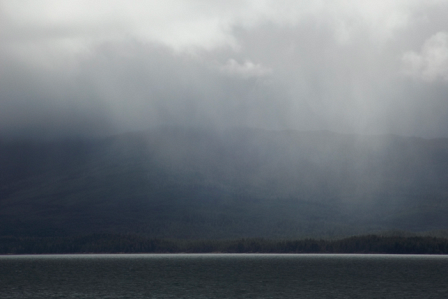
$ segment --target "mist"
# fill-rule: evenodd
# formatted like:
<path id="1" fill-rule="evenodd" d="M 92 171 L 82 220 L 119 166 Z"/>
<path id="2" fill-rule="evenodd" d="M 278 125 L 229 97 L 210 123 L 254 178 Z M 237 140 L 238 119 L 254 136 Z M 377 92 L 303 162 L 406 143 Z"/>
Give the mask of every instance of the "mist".
<path id="1" fill-rule="evenodd" d="M 373 4 L 351 4 L 341 1 L 307 3 L 293 1 L 230 2 L 174 1 L 141 3 L 137 2 L 99 1 L 94 6 L 84 1 L 60 2 L 50 1 L 31 2 L 0 1 L 0 137 L 24 136 L 42 138 L 107 135 L 130 131 L 146 130 L 163 125 L 216 128 L 249 127 L 276 130 L 328 130 L 344 133 L 369 134 L 395 134 L 430 138 L 448 136 L 448 30 L 448 1 L 377 1 Z"/>

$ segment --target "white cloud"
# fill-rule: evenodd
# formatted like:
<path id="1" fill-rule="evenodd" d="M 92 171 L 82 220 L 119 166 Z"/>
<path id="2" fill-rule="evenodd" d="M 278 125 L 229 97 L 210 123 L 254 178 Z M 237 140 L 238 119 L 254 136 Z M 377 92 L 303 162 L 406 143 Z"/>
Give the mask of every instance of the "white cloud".
<path id="1" fill-rule="evenodd" d="M 434 1 L 402 0 L 388 1 L 384 0 L 370 1 L 324 0 L 310 1 L 274 0 L 207 1 L 201 0 L 130 1 L 116 0 L 98 0 L 94 1 L 80 0 L 42 0 L 38 1 L 26 0 L 4 0 L 0 2 L 2 14 L 1 18 L 7 21 L 2 26 L 7 26 L 6 34 L 16 41 L 20 41 L 45 37 L 52 39 L 71 39 L 79 43 L 87 43 L 114 39 L 133 38 L 143 42 L 159 42 L 178 50 L 182 50 L 197 47 L 209 50 L 218 47 L 229 46 L 237 49 L 238 45 L 232 30 L 237 26 L 252 28 L 264 22 L 269 22 L 283 26 L 295 26 L 307 18 L 312 17 L 334 24 L 335 38 L 343 42 L 349 40 L 359 27 L 368 27 L 371 35 L 377 39 L 389 39 L 395 30 L 407 25 L 411 10 L 418 5 L 431 3 Z"/>
<path id="2" fill-rule="evenodd" d="M 247 60 L 242 64 L 238 63 L 235 59 L 229 59 L 226 64 L 220 67 L 220 70 L 225 73 L 231 75 L 235 75 L 243 78 L 258 77 L 266 76 L 272 72 L 272 70 L 259 64 L 256 64 L 249 60 Z"/>
<path id="3" fill-rule="evenodd" d="M 420 53 L 418 53 L 411 51 L 405 53 L 402 58 L 404 74 L 427 81 L 443 80 L 448 81 L 448 32 L 439 32 L 426 40 L 421 49 Z"/>

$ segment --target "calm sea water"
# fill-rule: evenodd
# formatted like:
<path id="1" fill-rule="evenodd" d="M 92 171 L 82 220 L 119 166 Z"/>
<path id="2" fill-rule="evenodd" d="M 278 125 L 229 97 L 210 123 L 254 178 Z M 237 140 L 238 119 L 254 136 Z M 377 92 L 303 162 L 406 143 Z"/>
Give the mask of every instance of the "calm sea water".
<path id="1" fill-rule="evenodd" d="M 257 254 L 228 255 L 224 254 L 176 254 L 170 255 L 142 254 L 140 255 L 63 255 L 23 256 L 0 256 L 0 298 L 195 298 L 448 298 L 448 256 L 350 255 L 279 255 Z"/>

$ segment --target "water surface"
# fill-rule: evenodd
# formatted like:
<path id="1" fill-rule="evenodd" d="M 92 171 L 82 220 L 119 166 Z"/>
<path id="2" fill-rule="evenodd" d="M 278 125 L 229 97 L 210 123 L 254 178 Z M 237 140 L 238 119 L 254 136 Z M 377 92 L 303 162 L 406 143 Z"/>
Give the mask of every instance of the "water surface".
<path id="1" fill-rule="evenodd" d="M 306 254 L 302 255 L 250 254 L 119 254 L 115 255 L 48 255 L 0 256 L 0 298 L 210 298 L 448 298 L 448 256 L 372 255 L 318 255 Z"/>

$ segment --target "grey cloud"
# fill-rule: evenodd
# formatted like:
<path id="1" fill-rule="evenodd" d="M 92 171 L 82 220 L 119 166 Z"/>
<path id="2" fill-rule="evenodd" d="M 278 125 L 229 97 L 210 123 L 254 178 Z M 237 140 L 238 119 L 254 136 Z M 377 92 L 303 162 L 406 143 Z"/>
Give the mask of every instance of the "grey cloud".
<path id="1" fill-rule="evenodd" d="M 294 112 L 300 114 L 300 109 L 306 110 L 319 119 L 320 124 L 337 131 L 376 134 L 391 133 L 432 137 L 437 136 L 447 136 L 446 128 L 448 123 L 447 83 L 434 84 L 418 82 L 402 75 L 402 55 L 413 48 L 419 49 L 426 39 L 439 29 L 443 21 L 447 27 L 448 22 L 440 18 L 440 10 L 448 11 L 446 4 L 441 7 L 428 9 L 418 13 L 435 20 L 434 24 L 420 19 L 412 20 L 406 29 L 401 29 L 385 42 L 377 45 L 369 36 L 369 28 L 359 28 L 348 43 L 340 43 L 335 35 L 330 23 L 326 23 L 317 17 L 298 27 L 284 28 L 267 25 L 251 31 L 240 30 L 241 38 L 247 56 L 255 58 L 272 68 L 277 77 L 279 84 L 284 84 L 290 95 L 291 105 L 297 107 Z M 414 34 L 420 30 L 426 34 Z M 295 124 L 301 129 L 307 126 Z"/>
<path id="2" fill-rule="evenodd" d="M 222 72 L 220 68 L 189 55 L 179 55 L 162 46 L 128 42 L 102 44 L 90 53 L 79 58 L 68 70 L 53 70 L 21 68 L 18 61 L 8 62 L 2 73 L 2 106 L 7 108 L 1 111 L 2 133 L 20 134 L 35 133 L 38 127 L 49 135 L 62 135 L 75 132 L 80 134 L 105 133 L 116 131 L 143 130 L 158 125 L 171 124 L 195 126 L 249 126 L 266 125 L 275 120 L 270 114 L 272 110 L 266 110 L 264 104 L 272 98 L 279 98 L 279 93 L 274 94 L 259 76 L 242 77 Z"/>
<path id="3" fill-rule="evenodd" d="M 0 35 L 0 135 L 61 136 L 110 134 L 120 132 L 146 129 L 160 125 L 179 125 L 216 127 L 245 126 L 279 129 L 313 130 L 324 129 L 342 132 L 376 134 L 391 133 L 429 137 L 448 136 L 448 83 L 443 80 L 419 80 L 425 69 L 426 53 L 421 47 L 433 37 L 447 29 L 448 2 L 432 5 L 416 5 L 406 10 L 403 23 L 384 26 L 379 34 L 372 31 L 378 19 L 366 13 L 352 23 L 345 33 L 336 24 L 350 24 L 345 14 L 329 17 L 327 8 L 324 15 L 311 12 L 295 21 L 292 13 L 288 22 L 278 21 L 275 13 L 267 15 L 266 8 L 259 8 L 267 17 L 252 14 L 253 22 L 242 22 L 242 16 L 234 17 L 237 21 L 229 28 L 232 18 L 226 14 L 224 19 L 225 35 L 236 43 L 223 46 L 222 40 L 213 47 L 206 41 L 201 49 L 199 38 L 194 47 L 184 50 L 166 45 L 163 41 L 141 39 L 139 34 L 109 38 L 115 27 L 107 25 L 103 33 L 98 25 L 94 34 L 87 34 L 86 27 L 42 26 L 33 31 L 3 19 L 5 26 L 13 31 L 3 30 Z M 420 61 L 412 76 L 403 71 L 403 62 L 412 62 L 411 56 Z M 386 20 L 392 20 L 401 13 L 390 12 Z M 443 69 L 444 64 L 436 60 L 434 66 Z M 439 73 L 435 78 L 442 78 L 444 73 Z M 350 11 L 340 6 L 341 11 Z M 121 34 L 127 30 L 117 30 Z"/>

